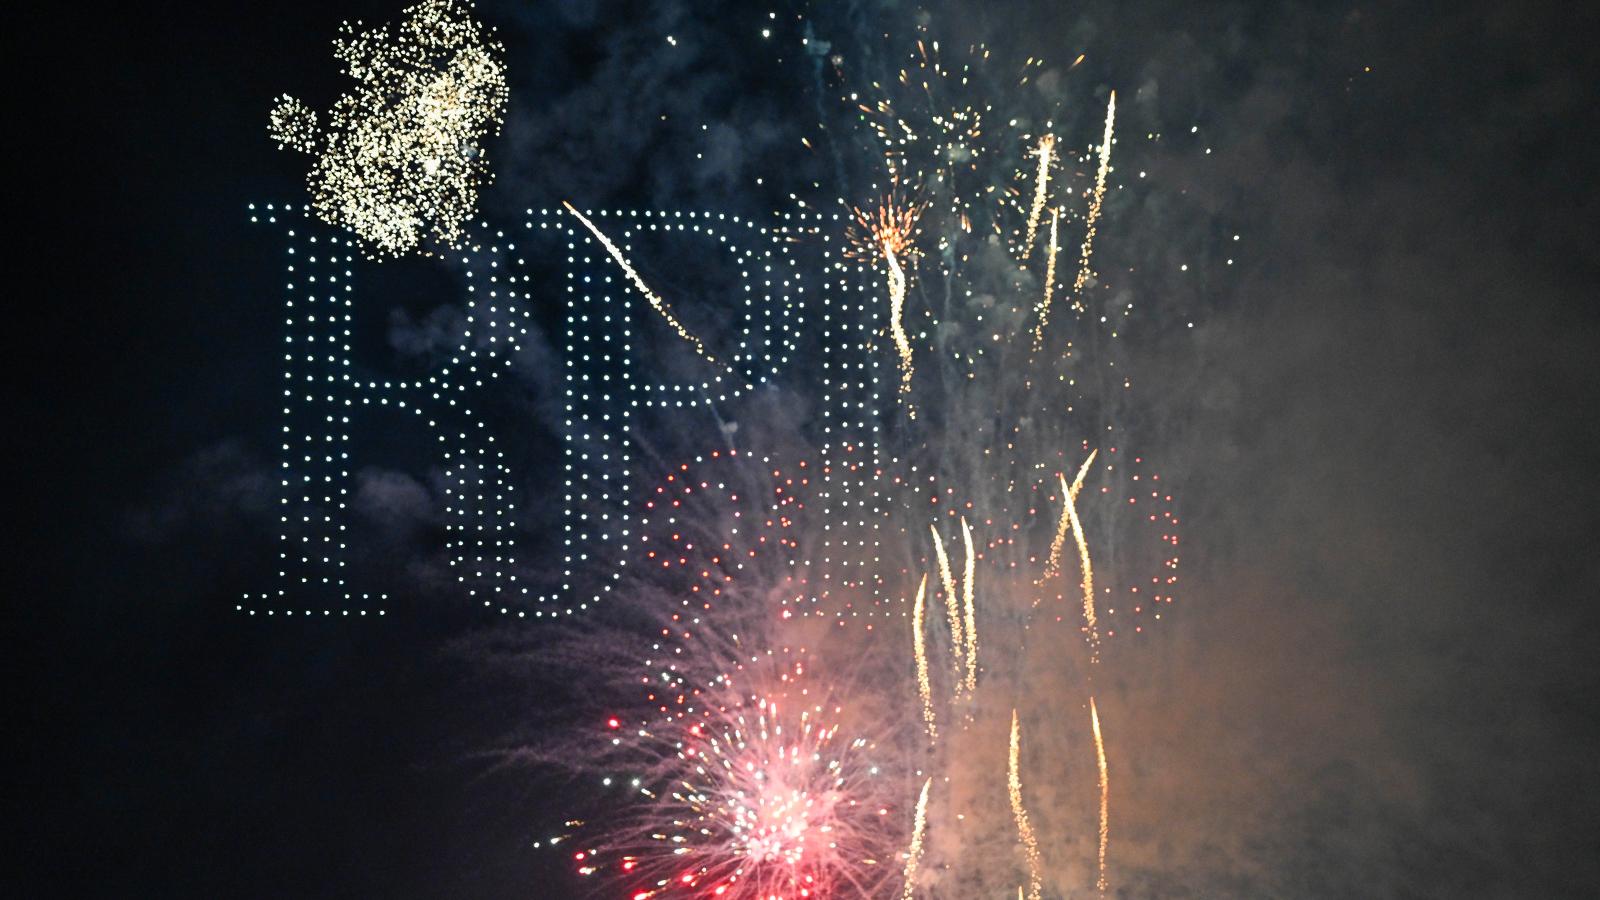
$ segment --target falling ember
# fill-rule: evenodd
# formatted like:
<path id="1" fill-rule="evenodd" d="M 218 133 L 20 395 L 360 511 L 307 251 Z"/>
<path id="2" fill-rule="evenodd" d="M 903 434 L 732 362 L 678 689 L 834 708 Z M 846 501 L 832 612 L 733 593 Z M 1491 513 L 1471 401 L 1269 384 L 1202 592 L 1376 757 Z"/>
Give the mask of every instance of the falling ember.
<path id="1" fill-rule="evenodd" d="M 1060 565 L 1065 542 L 1070 528 L 1071 518 L 1064 498 L 1064 504 L 1052 544 L 1044 573 L 1037 583 L 1042 584 L 1044 580 L 1059 576 L 1061 572 Z M 1061 488 L 1065 498 L 1075 498 L 1081 488 L 1089 468 L 1099 452 L 1095 449 L 1081 466 L 1072 484 L 1068 486 L 1063 475 L 1061 479 Z"/>
<path id="2" fill-rule="evenodd" d="M 926 728 L 930 741 L 937 741 L 936 715 L 932 700 L 932 690 L 926 651 L 925 628 L 925 608 L 927 576 L 923 574 L 914 602 L 913 615 L 914 651 L 919 692 Z"/>
<path id="3" fill-rule="evenodd" d="M 1025 261 L 1029 257 L 1036 238 L 1039 221 L 1047 197 L 1050 166 L 1053 158 L 1055 138 L 1053 134 L 1045 134 L 1040 139 L 1038 147 L 1034 152 L 1038 159 L 1038 165 L 1035 180 L 1035 190 L 1027 222 L 1022 257 Z"/>
<path id="4" fill-rule="evenodd" d="M 964 628 L 966 676 L 965 689 L 969 697 L 976 692 L 977 660 L 977 638 L 974 595 L 975 591 L 975 563 L 976 559 L 971 530 L 966 520 L 963 516 L 961 520 L 965 554 L 963 597 L 965 620 Z"/>
<path id="5" fill-rule="evenodd" d="M 926 807 L 932 780 L 930 776 L 925 782 L 920 794 L 915 810 L 911 840 L 907 853 L 907 859 L 904 872 L 902 896 L 903 900 L 912 900 L 915 890 L 917 872 L 923 851 L 923 839 L 926 826 Z"/>
<path id="6" fill-rule="evenodd" d="M 1101 730 L 1094 698 L 1090 696 L 1091 720 L 1097 755 L 1100 795 L 1099 820 L 1098 869 L 1097 889 L 1103 895 L 1107 889 L 1107 851 L 1109 832 L 1109 791 L 1107 762 Z"/>
<path id="7" fill-rule="evenodd" d="M 1035 327 L 1033 339 L 1033 348 L 1036 352 L 1041 347 L 1044 333 L 1047 325 L 1055 280 L 1055 276 L 1058 241 L 1059 208 L 1053 208 L 1050 229 L 1050 238 L 1047 250 L 1047 262 L 1044 280 L 1043 294 L 1037 309 L 1038 318 Z"/>
<path id="8" fill-rule="evenodd" d="M 705 348 L 702 342 L 677 320 L 667 303 L 644 283 L 641 277 L 615 244 L 569 202 L 563 200 L 563 205 L 602 245 L 639 291 L 677 334 L 695 348 L 696 353 L 714 365 L 720 364 Z"/>
<path id="9" fill-rule="evenodd" d="M 1020 839 L 1026 855 L 1029 873 L 1028 900 L 1040 900 L 1042 893 L 1041 859 L 1037 838 L 1033 830 L 1023 803 L 1020 773 L 1020 727 L 1016 710 L 1014 708 L 1010 735 L 1008 761 L 1008 790 L 1011 807 Z"/>
<path id="10" fill-rule="evenodd" d="M 1099 150 L 1099 161 L 1095 186 L 1086 218 L 1086 232 L 1081 248 L 1080 266 L 1073 287 L 1074 307 L 1080 311 L 1086 308 L 1082 300 L 1082 292 L 1089 276 L 1090 259 L 1099 216 L 1101 211 L 1109 167 L 1115 112 L 1115 91 L 1111 91 L 1109 98 L 1104 133 Z"/>
<path id="11" fill-rule="evenodd" d="M 936 527 L 930 525 L 930 531 L 933 537 L 935 550 L 946 601 L 947 619 L 951 634 L 953 663 L 956 681 L 956 694 L 960 693 L 963 682 L 964 667 L 962 661 L 964 644 L 963 629 L 963 621 L 953 577 L 947 555 Z"/>

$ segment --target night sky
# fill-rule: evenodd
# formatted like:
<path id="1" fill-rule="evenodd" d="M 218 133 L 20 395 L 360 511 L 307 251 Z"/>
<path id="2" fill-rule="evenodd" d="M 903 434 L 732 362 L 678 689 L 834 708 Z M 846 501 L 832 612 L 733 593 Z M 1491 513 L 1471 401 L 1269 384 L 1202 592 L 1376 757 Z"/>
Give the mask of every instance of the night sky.
<path id="1" fill-rule="evenodd" d="M 1071 91 L 1112 86 L 1176 136 L 1201 123 L 1203 134 L 1147 161 L 1182 202 L 1144 220 L 1110 213 L 1101 240 L 1209 258 L 1213 231 L 1241 234 L 1231 268 L 1170 287 L 1194 329 L 1162 336 L 1140 390 L 1184 492 L 1186 596 L 1119 688 L 1127 758 L 1126 855 L 1113 861 L 1121 897 L 1579 897 L 1600 894 L 1600 624 L 1595 510 L 1600 508 L 1600 326 L 1592 14 L 1528 4 L 1082 3 L 941 4 L 929 20 L 946 34 L 990 40 L 1013 55 L 1088 56 Z M 424 563 L 396 565 L 402 585 L 384 620 L 249 619 L 233 611 L 240 593 L 271 587 L 273 442 L 278 420 L 281 241 L 246 215 L 247 202 L 301 202 L 305 161 L 266 139 L 266 111 L 286 91 L 323 106 L 344 87 L 327 47 L 341 19 L 395 19 L 401 3 L 346 0 L 314 4 L 137 4 L 24 22 L 15 145 L 30 162 L 13 168 L 13 248 L 23 265 L 7 295 L 24 320 L 9 335 L 24 378 L 10 444 L 25 463 L 10 541 L 25 586 L 11 594 L 13 743 L 21 758 L 14 841 L 44 880 L 17 896 L 276 898 L 578 897 L 565 856 L 533 849 L 585 797 L 533 770 L 496 765 L 494 750 L 536 721 L 558 687 L 480 665 L 467 648 L 504 622 L 444 593 Z M 852 62 L 901 49 L 870 36 L 913 19 L 909 3 L 495 2 L 478 7 L 507 43 L 512 96 L 482 211 L 496 221 L 569 197 L 591 206 L 708 208 L 761 215 L 810 180 L 831 187 L 827 162 L 792 151 L 816 117 L 811 65 L 797 52 L 800 14 Z M 373 342 L 418 365 L 453 279 L 413 259 L 371 275 Z M 519 387 L 529 433 L 510 436 L 529 471 L 558 466 L 548 421 L 556 362 L 533 354 Z M 378 484 L 369 495 L 397 552 L 437 537 L 426 499 Z M 684 40 L 681 56 L 664 55 L 666 33 Z"/>

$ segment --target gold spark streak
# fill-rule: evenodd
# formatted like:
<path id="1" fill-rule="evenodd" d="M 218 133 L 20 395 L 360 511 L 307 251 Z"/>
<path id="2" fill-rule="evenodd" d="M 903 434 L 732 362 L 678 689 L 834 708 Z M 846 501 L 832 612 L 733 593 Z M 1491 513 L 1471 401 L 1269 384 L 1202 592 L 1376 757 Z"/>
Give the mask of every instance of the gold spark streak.
<path id="1" fill-rule="evenodd" d="M 1055 139 L 1053 134 L 1045 134 L 1040 139 L 1039 146 L 1034 152 L 1038 159 L 1035 190 L 1028 219 L 1022 256 L 1024 260 L 1029 256 L 1037 234 L 1037 228 L 1048 190 L 1049 170 L 1052 159 Z"/>
<path id="2" fill-rule="evenodd" d="M 1033 350 L 1037 351 L 1041 348 L 1044 331 L 1047 325 L 1054 287 L 1058 241 L 1059 207 L 1052 208 L 1052 218 L 1050 228 L 1050 239 L 1047 251 L 1047 264 L 1042 298 L 1037 308 L 1038 319 L 1034 332 Z"/>
<path id="3" fill-rule="evenodd" d="M 1044 572 L 1037 583 L 1042 584 L 1044 580 L 1059 576 L 1061 572 L 1060 566 L 1065 541 L 1070 528 L 1070 517 L 1067 509 L 1064 505 Z M 1069 486 L 1061 475 L 1061 486 L 1064 497 L 1075 498 L 1081 488 L 1087 472 L 1098 452 L 1096 448 L 1081 466 L 1071 486 Z"/>
<path id="4" fill-rule="evenodd" d="M 953 664 L 956 682 L 956 694 L 960 693 L 963 677 L 962 655 L 964 646 L 962 619 L 957 593 L 947 555 L 941 538 L 935 526 L 930 525 L 946 601 L 947 618 L 951 634 L 953 654 Z"/>
<path id="5" fill-rule="evenodd" d="M 909 394 L 914 373 L 913 354 L 909 340 L 903 326 L 903 315 L 906 290 L 906 275 L 893 248 L 885 244 L 884 255 L 889 271 L 889 289 L 890 299 L 889 322 L 892 337 L 899 355 L 901 379 L 900 392 L 903 401 Z M 915 419 L 915 409 L 907 402 L 908 414 Z"/>
<path id="6" fill-rule="evenodd" d="M 1082 524 L 1075 507 L 1076 490 L 1068 490 L 1065 505 L 1073 537 L 1078 548 L 1082 575 L 1083 607 L 1084 619 L 1088 628 L 1092 663 L 1098 663 L 1099 645 L 1094 597 L 1093 572 L 1090 556 Z"/>
<path id="7" fill-rule="evenodd" d="M 666 302 L 645 284 L 634 268 L 614 243 L 568 201 L 563 200 L 563 206 L 584 225 L 587 230 L 597 239 L 638 290 L 665 321 L 684 340 L 690 343 L 698 354 L 714 365 L 720 365 L 716 359 L 707 351 L 701 341 L 679 322 Z"/>
<path id="8" fill-rule="evenodd" d="M 1099 162 L 1094 190 L 1086 219 L 1086 232 L 1081 248 L 1080 266 L 1074 284 L 1073 292 L 1075 308 L 1081 311 L 1086 307 L 1082 301 L 1082 292 L 1090 272 L 1089 267 L 1093 244 L 1104 195 L 1112 143 L 1115 111 L 1115 92 L 1111 91 L 1109 99 L 1104 133 L 1099 152 Z"/>
<path id="9" fill-rule="evenodd" d="M 932 699 L 932 690 L 926 651 L 925 628 L 925 607 L 927 575 L 924 574 L 918 587 L 913 611 L 914 651 L 919 692 L 925 723 L 930 741 L 937 741 L 936 717 Z"/>
<path id="10" fill-rule="evenodd" d="M 1029 875 L 1028 900 L 1040 900 L 1042 893 L 1041 861 L 1038 843 L 1023 802 L 1020 774 L 1020 728 L 1017 713 L 1014 708 L 1010 735 L 1008 765 L 1008 791 L 1012 810 L 1018 831 L 1019 838 L 1023 844 L 1028 864 Z"/>
<path id="11" fill-rule="evenodd" d="M 923 840 L 926 824 L 926 808 L 932 777 L 926 780 L 919 797 L 915 810 L 912 836 L 908 850 L 904 876 L 902 896 L 903 900 L 910 900 L 914 897 L 917 873 L 923 850 Z"/>
<path id="12" fill-rule="evenodd" d="M 974 596 L 975 590 L 975 554 L 971 531 L 966 520 L 962 516 L 961 521 L 966 558 L 964 572 L 963 595 L 965 618 L 965 630 L 966 680 L 965 689 L 969 697 L 975 693 L 977 665 L 977 639 Z"/>
<path id="13" fill-rule="evenodd" d="M 1107 889 L 1107 851 L 1109 832 L 1109 792 L 1107 763 L 1101 729 L 1094 699 L 1091 695 L 1091 719 L 1097 754 L 1100 794 L 1098 868 L 1097 889 L 1103 896 Z"/>

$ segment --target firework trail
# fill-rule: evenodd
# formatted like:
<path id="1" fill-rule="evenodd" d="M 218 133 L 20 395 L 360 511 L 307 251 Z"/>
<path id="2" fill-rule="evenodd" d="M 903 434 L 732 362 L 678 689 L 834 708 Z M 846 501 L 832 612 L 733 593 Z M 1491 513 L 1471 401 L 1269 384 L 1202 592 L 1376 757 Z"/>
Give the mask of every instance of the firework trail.
<path id="1" fill-rule="evenodd" d="M 696 353 L 712 364 L 720 366 L 714 356 L 707 351 L 700 339 L 691 333 L 674 315 L 665 300 L 648 287 L 618 247 L 587 218 L 569 202 L 564 200 L 563 205 L 599 242 L 651 305 L 680 337 L 694 347 Z"/>
<path id="2" fill-rule="evenodd" d="M 1028 217 L 1022 254 L 1025 261 L 1030 255 L 1036 238 L 1039 221 L 1047 197 L 1050 167 L 1052 161 L 1055 141 L 1054 134 L 1046 134 L 1041 137 L 1035 154 L 1039 160 L 1035 180 L 1035 189 Z"/>
<path id="3" fill-rule="evenodd" d="M 977 663 L 978 643 L 975 612 L 975 569 L 976 559 L 971 530 L 964 515 L 961 520 L 965 555 L 963 598 L 965 617 L 964 629 L 965 645 L 965 667 L 966 671 L 965 690 L 969 698 L 976 692 Z"/>
<path id="4" fill-rule="evenodd" d="M 930 525 L 935 550 L 946 602 L 947 619 L 951 634 L 952 646 L 952 662 L 956 686 L 955 693 L 959 696 L 964 680 L 964 667 L 962 659 L 964 645 L 963 626 L 963 619 L 956 588 L 947 555 L 940 535 L 936 526 Z"/>
<path id="5" fill-rule="evenodd" d="M 1065 509 L 1073 536 L 1079 552 L 1081 575 L 1082 597 L 1084 621 L 1088 630 L 1091 653 L 1091 663 L 1097 663 L 1099 659 L 1099 645 L 1098 622 L 1095 608 L 1093 570 L 1084 530 L 1076 509 L 1076 490 L 1065 490 Z"/>
<path id="6" fill-rule="evenodd" d="M 1033 350 L 1038 351 L 1042 345 L 1043 336 L 1048 323 L 1055 279 L 1058 240 L 1059 206 L 1052 209 L 1049 244 L 1047 250 L 1047 263 L 1042 297 L 1037 307 L 1037 318 L 1033 338 Z"/>
<path id="7" fill-rule="evenodd" d="M 919 584 L 914 604 L 912 624 L 914 641 L 914 650 L 918 687 L 927 734 L 930 741 L 936 741 L 938 737 L 936 723 L 936 715 L 932 698 L 932 689 L 926 652 L 925 623 L 926 591 L 927 577 L 924 573 Z"/>
<path id="8" fill-rule="evenodd" d="M 1103 137 L 1099 150 L 1099 162 L 1096 175 L 1096 181 L 1086 220 L 1086 232 L 1081 248 L 1080 265 L 1073 287 L 1074 307 L 1081 311 L 1085 309 L 1082 294 L 1090 272 L 1090 258 L 1102 205 L 1109 168 L 1115 113 L 1115 91 L 1110 91 Z"/>
<path id="9" fill-rule="evenodd" d="M 915 809 L 911 840 L 907 853 L 907 860 L 904 870 L 902 896 L 903 900 L 912 900 L 915 892 L 917 871 L 920 864 L 923 851 L 923 840 L 926 827 L 926 809 L 932 778 L 928 777 L 925 781 L 920 793 Z"/>
<path id="10" fill-rule="evenodd" d="M 1066 482 L 1064 476 L 1060 476 L 1064 504 L 1051 547 L 1045 570 L 1039 583 L 1046 579 L 1057 577 L 1062 573 L 1060 567 L 1065 543 L 1070 527 L 1070 517 L 1066 504 L 1068 498 L 1075 498 L 1080 490 L 1090 466 L 1099 452 L 1096 448 L 1084 461 L 1070 486 Z"/>
<path id="11" fill-rule="evenodd" d="M 1020 772 L 1020 727 L 1016 710 L 1014 708 L 1010 735 L 1008 761 L 1008 792 L 1012 811 L 1019 837 L 1025 850 L 1029 872 L 1028 900 L 1040 900 L 1042 892 L 1042 862 L 1037 840 L 1023 802 Z"/>
<path id="12" fill-rule="evenodd" d="M 889 316 L 890 335 L 897 351 L 900 376 L 899 394 L 910 418 L 915 419 L 915 408 L 908 399 L 915 372 L 913 349 L 903 323 L 908 280 L 905 265 L 914 252 L 913 241 L 925 204 L 902 202 L 892 190 L 885 199 L 870 211 L 857 208 L 852 209 L 853 218 L 847 240 L 851 255 L 862 258 L 882 257 L 888 270 Z"/>
<path id="13" fill-rule="evenodd" d="M 903 324 L 904 308 L 907 282 L 905 273 L 893 248 L 887 245 L 884 248 L 884 256 L 888 271 L 889 295 L 890 299 L 889 322 L 892 338 L 898 353 L 901 378 L 899 390 L 903 400 L 909 395 L 914 373 L 913 351 Z M 907 400 L 908 415 L 915 419 L 915 410 Z"/>
<path id="14" fill-rule="evenodd" d="M 1100 724 L 1094 699 L 1091 695 L 1090 700 L 1092 729 L 1095 741 L 1099 778 L 1100 799 L 1099 806 L 1099 832 L 1097 889 L 1103 895 L 1107 889 L 1107 852 L 1109 833 L 1109 790 L 1107 762 Z"/>

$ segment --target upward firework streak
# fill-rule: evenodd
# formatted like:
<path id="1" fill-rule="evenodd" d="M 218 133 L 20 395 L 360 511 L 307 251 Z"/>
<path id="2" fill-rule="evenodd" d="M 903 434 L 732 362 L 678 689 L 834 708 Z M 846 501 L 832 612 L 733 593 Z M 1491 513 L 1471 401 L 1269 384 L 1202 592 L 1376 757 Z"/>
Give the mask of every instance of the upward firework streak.
<path id="1" fill-rule="evenodd" d="M 884 257 L 889 271 L 890 319 L 891 335 L 900 358 L 901 381 L 900 390 L 902 397 L 909 394 L 914 371 L 913 352 L 903 325 L 904 304 L 906 292 L 906 276 L 894 249 L 886 245 L 884 249 Z M 908 407 L 911 417 L 915 417 L 914 407 Z"/>
<path id="2" fill-rule="evenodd" d="M 975 566 L 976 558 L 971 531 L 966 520 L 963 516 L 961 521 L 965 554 L 963 597 L 965 616 L 964 630 L 965 644 L 966 693 L 970 697 L 976 692 L 977 656 L 978 644 L 975 611 Z"/>
<path id="3" fill-rule="evenodd" d="M 963 627 L 963 618 L 953 577 L 946 552 L 936 526 L 930 526 L 946 602 L 947 619 L 951 635 L 953 664 L 956 683 L 955 694 L 960 695 L 963 683 L 964 667 L 962 659 L 964 646 Z"/>
<path id="4" fill-rule="evenodd" d="M 1026 260 L 1030 255 L 1035 241 L 1040 217 L 1047 198 L 1050 168 L 1053 157 L 1055 138 L 1053 134 L 1043 135 L 1035 152 L 1038 160 L 1038 165 L 1035 181 L 1035 190 L 1027 222 L 1022 258 Z"/>
<path id="5" fill-rule="evenodd" d="M 1100 790 L 1099 823 L 1098 868 L 1097 889 L 1103 895 L 1107 889 L 1107 852 L 1109 833 L 1109 792 L 1107 763 L 1101 729 L 1094 698 L 1090 697 L 1092 729 L 1096 748 Z"/>
<path id="6" fill-rule="evenodd" d="M 1064 498 L 1064 504 L 1045 569 L 1039 583 L 1047 579 L 1057 577 L 1061 574 L 1061 562 L 1065 541 L 1070 529 L 1071 518 L 1067 504 L 1068 499 L 1076 497 L 1081 488 L 1089 468 L 1099 451 L 1095 449 L 1081 466 L 1070 487 L 1062 475 L 1061 486 Z"/>
<path id="7" fill-rule="evenodd" d="M 1097 663 L 1099 659 L 1099 643 L 1098 624 L 1094 600 L 1093 570 L 1084 532 L 1081 521 L 1076 510 L 1075 490 L 1066 490 L 1065 507 L 1073 536 L 1078 548 L 1081 568 L 1081 577 L 1083 612 L 1085 623 L 1088 630 L 1091 654 L 1091 663 Z"/>
<path id="8" fill-rule="evenodd" d="M 1020 772 L 1020 727 L 1017 713 L 1014 708 L 1010 735 L 1008 759 L 1008 791 L 1013 815 L 1020 839 L 1024 847 L 1029 873 L 1028 900 L 1040 900 L 1042 893 L 1042 862 L 1037 840 L 1023 802 Z"/>
<path id="9" fill-rule="evenodd" d="M 918 586 L 913 611 L 914 653 L 919 694 L 922 706 L 926 730 L 930 741 L 936 741 L 938 736 L 936 724 L 936 716 L 932 698 L 931 682 L 926 651 L 925 621 L 927 577 L 924 573 Z"/>
<path id="10" fill-rule="evenodd" d="M 568 201 L 563 201 L 563 205 L 601 244 L 638 290 L 676 333 L 695 348 L 696 353 L 715 366 L 721 364 L 706 350 L 702 342 L 677 320 L 665 300 L 648 287 L 616 245 Z"/>
<path id="11" fill-rule="evenodd" d="M 1083 290 L 1090 273 L 1090 258 L 1102 205 L 1109 168 L 1115 113 L 1115 92 L 1111 91 L 1109 99 L 1103 137 L 1099 150 L 1099 162 L 1094 190 L 1087 215 L 1086 232 L 1081 248 L 1080 264 L 1073 290 L 1073 304 L 1080 312 L 1086 308 L 1082 298 Z"/>
<path id="12" fill-rule="evenodd" d="M 923 839 L 926 826 L 926 807 L 932 780 L 930 776 L 923 785 L 915 810 L 911 841 L 907 853 L 907 859 L 904 871 L 902 896 L 903 900 L 913 900 L 916 886 L 916 878 L 923 851 Z"/>
<path id="13" fill-rule="evenodd" d="M 1034 329 L 1033 348 L 1036 352 L 1042 346 L 1043 336 L 1048 323 L 1050 307 L 1053 299 L 1058 241 L 1059 208 L 1052 208 L 1049 245 L 1047 251 L 1047 262 L 1042 297 L 1037 307 L 1038 320 Z"/>
<path id="14" fill-rule="evenodd" d="M 915 419 L 915 408 L 908 399 L 914 375 L 913 349 L 903 323 L 907 283 L 904 261 L 913 251 L 912 240 L 916 231 L 917 222 L 924 209 L 922 204 L 902 203 L 892 194 L 870 212 L 857 208 L 852 210 L 854 218 L 849 236 L 855 256 L 868 258 L 880 254 L 888 269 L 889 319 L 890 334 L 898 355 L 901 378 L 900 395 L 910 417 Z"/>

